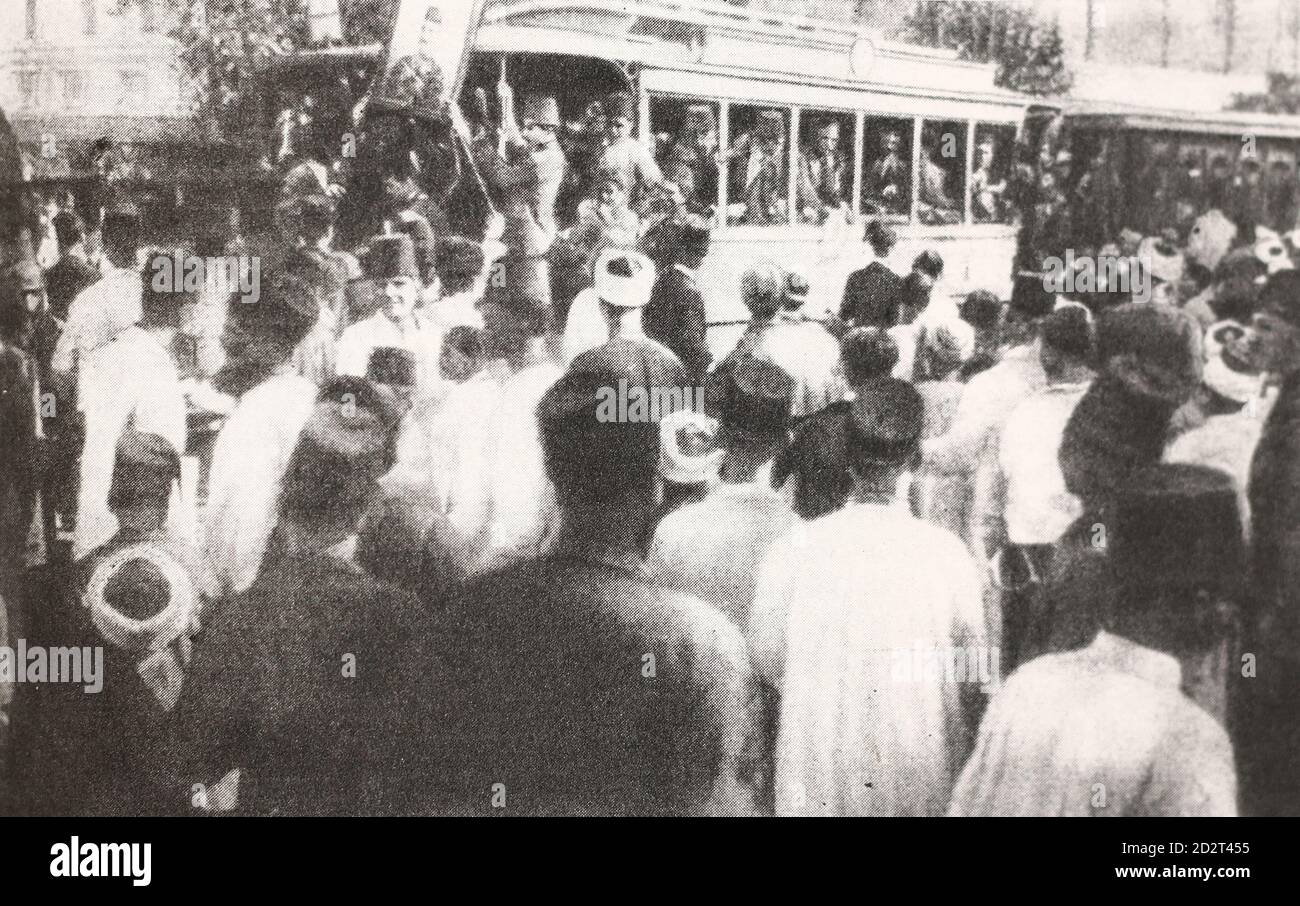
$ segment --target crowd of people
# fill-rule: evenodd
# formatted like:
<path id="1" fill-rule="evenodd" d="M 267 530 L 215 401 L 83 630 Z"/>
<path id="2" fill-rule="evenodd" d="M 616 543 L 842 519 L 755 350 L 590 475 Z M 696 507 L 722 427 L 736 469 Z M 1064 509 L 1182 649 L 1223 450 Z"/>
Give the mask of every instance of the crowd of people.
<path id="1" fill-rule="evenodd" d="M 1121 238 L 1092 257 L 1151 277 L 1151 299 L 1099 271 L 1076 293 L 1022 274 L 1008 303 L 986 290 L 952 298 L 939 253 L 923 251 L 904 275 L 893 270 L 894 231 L 879 219 L 865 225 L 872 260 L 849 278 L 839 305 L 812 296 L 807 278 L 776 261 L 754 262 L 740 282 L 751 321 L 733 350 L 714 362 L 698 270 L 710 251 L 709 212 L 693 209 L 689 153 L 668 174 L 631 134 L 631 96 L 604 99 L 582 147 L 565 141 L 554 97 L 515 98 L 502 82 L 500 122 L 475 134 L 472 153 L 504 222 L 497 237 L 452 236 L 411 181 L 391 184 L 381 232 L 350 254 L 335 241 L 338 190 L 309 167 L 288 169 L 280 204 L 282 244 L 262 260 L 234 234 L 197 243 L 186 254 L 220 249 L 240 266 L 187 287 L 155 278 L 178 251 L 143 247 L 140 212 L 118 200 L 96 217 L 69 207 L 54 216 L 58 261 L 11 269 L 0 288 L 0 630 L 0 644 L 104 649 L 102 692 L 71 684 L 1 683 L 6 807 L 30 813 L 457 814 L 1175 815 L 1294 814 L 1300 809 L 1297 635 L 1300 613 L 1300 271 L 1209 213 L 1188 237 Z M 834 193 L 837 166 L 831 153 L 807 168 L 814 190 Z M 867 175 L 884 186 L 898 175 L 885 164 Z M 254 260 L 260 296 L 246 298 Z"/>

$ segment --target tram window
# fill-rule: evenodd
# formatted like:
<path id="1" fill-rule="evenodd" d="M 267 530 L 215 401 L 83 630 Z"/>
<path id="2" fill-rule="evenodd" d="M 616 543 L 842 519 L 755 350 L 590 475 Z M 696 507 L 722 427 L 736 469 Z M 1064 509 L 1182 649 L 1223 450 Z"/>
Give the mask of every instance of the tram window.
<path id="1" fill-rule="evenodd" d="M 963 220 L 965 186 L 967 125 L 959 121 L 925 122 L 922 129 L 921 158 L 918 165 L 919 188 L 918 220 L 926 224 L 956 224 Z"/>
<path id="2" fill-rule="evenodd" d="M 1289 232 L 1297 226 L 1297 212 L 1296 158 L 1293 150 L 1279 148 L 1269 151 L 1268 162 L 1265 180 L 1268 203 L 1268 225 L 1277 232 Z"/>
<path id="3" fill-rule="evenodd" d="M 718 135 L 719 105 L 712 102 L 652 96 L 650 100 L 650 126 L 656 158 L 665 178 L 676 185 L 682 192 L 689 206 L 695 208 L 695 213 L 708 217 L 718 203 Z"/>
<path id="4" fill-rule="evenodd" d="M 1209 150 L 1203 193 L 1206 209 L 1214 208 L 1229 214 L 1232 210 L 1233 204 L 1232 200 L 1234 179 L 1232 154 L 1234 149 L 1226 147 L 1216 147 Z"/>
<path id="5" fill-rule="evenodd" d="M 977 223 L 1011 223 L 1013 211 L 1007 196 L 1007 189 L 1015 148 L 1015 130 L 1014 126 L 976 124 L 976 142 L 971 179 L 971 203 L 973 220 Z"/>
<path id="6" fill-rule="evenodd" d="M 1257 149 L 1243 148 L 1239 156 L 1238 173 L 1237 209 L 1234 216 L 1240 224 L 1263 225 L 1267 222 L 1267 205 L 1265 193 L 1265 176 L 1262 156 Z"/>
<path id="7" fill-rule="evenodd" d="M 910 220 L 912 173 L 912 144 L 913 122 L 908 119 L 867 116 L 864 121 L 863 188 L 861 194 L 861 211 L 867 217 L 879 217 L 893 223 L 905 223 Z"/>
<path id="8" fill-rule="evenodd" d="M 785 224 L 789 222 L 788 197 L 789 162 L 788 139 L 790 116 L 788 109 L 765 106 L 734 105 L 730 108 L 729 142 L 726 156 L 728 197 L 727 222 L 732 224 L 755 225 Z"/>
<path id="9" fill-rule="evenodd" d="M 831 113 L 803 110 L 800 117 L 799 138 L 799 181 L 796 187 L 799 222 L 821 224 L 833 215 L 846 219 L 853 198 L 853 168 L 851 154 L 854 132 L 854 115 L 846 113 Z"/>

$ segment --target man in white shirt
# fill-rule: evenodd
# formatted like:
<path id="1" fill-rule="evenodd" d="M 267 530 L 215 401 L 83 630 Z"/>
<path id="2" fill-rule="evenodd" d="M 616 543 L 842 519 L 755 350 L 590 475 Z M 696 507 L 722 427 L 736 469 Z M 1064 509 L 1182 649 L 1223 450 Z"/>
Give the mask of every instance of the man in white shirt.
<path id="1" fill-rule="evenodd" d="M 1081 502 L 1067 490 L 1058 460 L 1064 430 L 1077 404 L 1091 384 L 1091 328 L 1086 311 L 1070 305 L 1054 312 L 1043 320 L 1040 359 L 1047 382 L 1044 387 L 1018 404 L 1001 429 L 993 431 L 999 466 L 983 524 L 990 525 L 1002 516 L 1005 532 L 1000 561 L 995 566 L 1006 581 L 999 582 L 1005 664 L 1011 669 L 1018 663 L 1022 635 L 1033 610 L 1033 595 L 1050 569 L 1053 546 L 1082 512 Z M 995 537 L 996 529 L 990 528 L 988 537 Z M 1009 580 L 1010 574 L 1025 580 Z"/>
<path id="2" fill-rule="evenodd" d="M 186 402 L 170 347 L 186 316 L 186 310 L 195 300 L 168 281 L 154 281 L 155 271 L 149 263 L 143 276 L 137 271 L 124 272 L 120 284 L 133 277 L 141 304 L 140 324 L 126 327 L 105 343 L 79 352 L 79 406 L 84 411 L 86 440 L 81 454 L 77 520 L 72 556 L 78 560 L 111 539 L 117 530 L 117 522 L 107 505 L 118 440 L 128 427 L 165 438 L 177 451 L 185 451 L 187 435 Z M 192 536 L 192 525 L 187 528 L 187 512 L 192 516 L 193 501 L 177 500 L 171 508 L 173 527 L 184 537 Z M 92 290 L 110 281 L 106 278 Z M 162 266 L 170 267 L 169 257 Z"/>
<path id="3" fill-rule="evenodd" d="M 842 510 L 796 527 L 771 548 L 761 565 L 749 629 L 755 668 L 779 697 L 775 774 L 775 810 L 778 815 L 940 815 L 968 750 L 984 688 L 996 680 L 997 669 L 986 636 L 978 576 L 973 562 L 955 535 L 911 516 L 905 491 L 918 458 L 924 403 L 913 387 L 891 377 L 866 388 L 854 403 L 849 455 L 857 485 L 854 499 Z"/>
<path id="4" fill-rule="evenodd" d="M 648 561 L 652 574 L 663 583 L 707 601 L 727 614 L 744 631 L 753 599 L 759 563 L 775 539 L 782 537 L 796 519 L 789 501 L 770 487 L 771 462 L 789 440 L 788 424 L 793 382 L 781 368 L 760 358 L 749 357 L 743 367 L 732 368 L 721 404 L 719 442 L 721 481 L 710 488 L 703 500 L 683 506 L 659 521 Z"/>
<path id="5" fill-rule="evenodd" d="M 979 518 L 990 510 L 989 499 L 997 469 L 995 435 L 1020 401 L 1042 387 L 1047 382 L 1041 367 L 1038 336 L 1040 320 L 1052 311 L 1054 299 L 1037 281 L 1029 291 L 1013 297 L 1005 328 L 1009 345 L 996 366 L 975 376 L 967 385 L 950 429 L 945 435 L 924 444 L 925 463 L 932 473 L 965 479 L 971 485 L 971 511 L 967 519 L 967 542 L 977 559 L 987 559 L 996 548 L 988 549 L 986 530 Z"/>
<path id="6" fill-rule="evenodd" d="M 78 294 L 69 307 L 64 328 L 57 342 L 52 359 L 52 368 L 59 375 L 73 374 L 79 358 L 109 342 L 121 331 L 138 322 L 141 316 L 142 287 L 137 257 L 140 227 L 139 214 L 133 207 L 118 206 L 104 215 L 101 231 L 104 255 L 109 265 L 101 280 Z"/>
<path id="7" fill-rule="evenodd" d="M 314 407 L 320 388 L 295 371 L 292 358 L 295 349 L 319 318 L 319 308 L 311 286 L 291 281 L 280 281 L 264 290 L 257 304 L 231 304 L 222 339 L 229 371 L 238 374 L 246 386 L 232 387 L 240 401 L 223 426 L 214 447 L 202 520 L 204 552 L 208 561 L 209 597 L 245 591 L 257 576 L 268 539 L 276 525 L 281 483 L 300 433 Z"/>
<path id="8" fill-rule="evenodd" d="M 360 377 L 366 377 L 371 355 L 375 349 L 387 347 L 409 349 L 415 357 L 417 395 L 422 398 L 437 396 L 441 380 L 439 366 L 441 331 L 416 310 L 420 287 L 413 240 L 405 235 L 375 237 L 363 262 L 367 277 L 384 285 L 385 302 L 374 315 L 349 327 L 343 332 L 338 345 L 338 374 Z"/>
<path id="9" fill-rule="evenodd" d="M 1237 813 L 1235 769 L 1232 748 L 1224 728 L 1180 690 L 1185 663 L 1196 661 L 1223 641 L 1226 626 L 1220 601 L 1241 585 L 1244 559 L 1235 494 L 1228 476 L 1204 467 L 1163 464 L 1138 475 L 1123 495 L 1110 533 L 1108 549 L 1119 585 L 1105 627 L 1087 648 L 1038 657 L 1015 672 L 994 699 L 981 726 L 978 743 L 955 788 L 949 814 L 957 816 L 1232 816 Z"/>
<path id="10" fill-rule="evenodd" d="M 840 344 L 820 322 L 806 318 L 804 312 L 810 289 L 807 281 L 801 274 L 789 273 L 785 279 L 784 300 L 769 329 L 763 334 L 756 347 L 756 352 L 770 359 L 786 371 L 796 382 L 791 414 L 793 418 L 800 419 L 819 411 L 842 397 L 847 388 L 840 366 Z"/>
<path id="11" fill-rule="evenodd" d="M 605 103 L 607 130 L 605 147 L 600 158 L 598 169 L 615 175 L 633 202 L 639 201 L 648 190 L 662 183 L 664 179 L 660 168 L 646 145 L 632 136 L 637 117 L 636 100 L 629 92 L 619 92 L 609 96 Z"/>
<path id="12" fill-rule="evenodd" d="M 491 287 L 482 305 L 492 360 L 479 374 L 451 389 L 430 426 L 430 474 L 426 476 L 431 497 L 442 508 L 455 549 L 443 552 L 465 577 L 539 553 L 551 530 L 556 513 L 554 493 L 545 471 L 535 411 L 539 400 L 564 371 L 547 353 L 546 311 L 510 295 L 503 288 Z"/>

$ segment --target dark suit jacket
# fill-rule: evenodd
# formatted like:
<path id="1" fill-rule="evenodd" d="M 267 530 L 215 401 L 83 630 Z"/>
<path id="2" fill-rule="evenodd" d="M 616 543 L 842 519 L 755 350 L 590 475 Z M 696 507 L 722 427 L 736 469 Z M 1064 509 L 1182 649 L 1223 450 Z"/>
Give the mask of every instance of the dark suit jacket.
<path id="1" fill-rule="evenodd" d="M 863 268 L 853 272 L 849 277 L 846 284 L 839 317 L 856 327 L 876 327 L 888 329 L 896 324 L 903 279 L 877 260 Z"/>
<path id="2" fill-rule="evenodd" d="M 1285 380 L 1266 422 L 1253 456 L 1248 490 L 1251 510 L 1251 546 L 1253 597 L 1257 612 L 1255 618 L 1264 622 L 1274 649 L 1288 651 L 1291 659 L 1300 658 L 1296 645 L 1300 635 L 1300 474 L 1300 377 L 1292 376 Z"/>
<path id="3" fill-rule="evenodd" d="M 676 267 L 670 267 L 659 274 L 645 313 L 643 326 L 647 336 L 662 344 L 676 354 L 694 378 L 698 379 L 706 373 L 712 360 L 712 356 L 707 344 L 705 303 L 693 279 Z"/>

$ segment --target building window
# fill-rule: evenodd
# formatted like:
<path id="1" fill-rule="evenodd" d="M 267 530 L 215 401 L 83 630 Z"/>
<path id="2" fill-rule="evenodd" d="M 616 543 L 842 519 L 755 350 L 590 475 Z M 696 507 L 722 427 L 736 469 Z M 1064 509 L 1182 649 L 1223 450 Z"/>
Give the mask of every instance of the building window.
<path id="1" fill-rule="evenodd" d="M 40 74 L 34 70 L 27 70 L 18 72 L 18 83 L 20 106 L 25 109 L 34 109 L 38 107 L 40 102 L 39 92 Z"/>
<path id="2" fill-rule="evenodd" d="M 83 98 L 83 80 L 81 72 L 69 69 L 61 74 L 63 104 L 67 107 L 76 108 L 81 106 Z"/>

